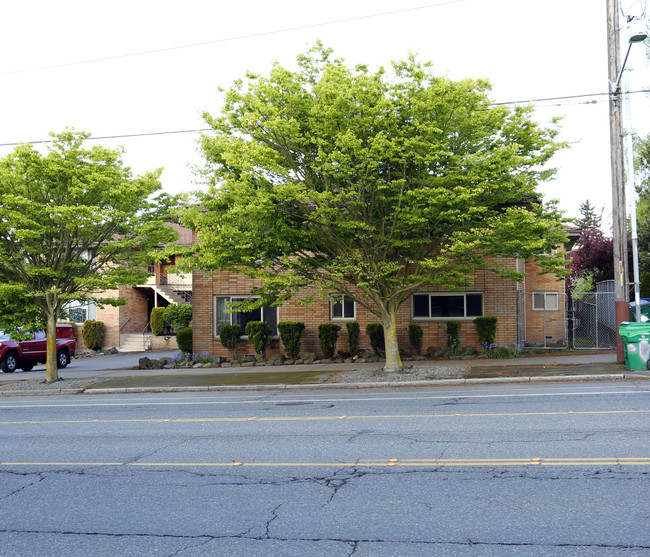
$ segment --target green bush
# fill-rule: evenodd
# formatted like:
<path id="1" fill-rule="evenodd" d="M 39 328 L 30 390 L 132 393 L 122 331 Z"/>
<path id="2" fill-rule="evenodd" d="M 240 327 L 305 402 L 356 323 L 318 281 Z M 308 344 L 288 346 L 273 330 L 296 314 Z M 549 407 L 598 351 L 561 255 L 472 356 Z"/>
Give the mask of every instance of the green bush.
<path id="1" fill-rule="evenodd" d="M 353 356 L 357 354 L 359 350 L 360 327 L 358 321 L 351 321 L 346 323 L 347 337 L 347 346 L 349 354 Z"/>
<path id="2" fill-rule="evenodd" d="M 385 338 L 384 333 L 383 324 L 379 323 L 369 323 L 366 327 L 366 334 L 368 335 L 371 347 L 377 356 L 382 356 L 385 352 Z"/>
<path id="3" fill-rule="evenodd" d="M 488 347 L 494 344 L 496 335 L 496 331 L 498 319 L 495 317 L 479 317 L 473 320 L 476 327 L 479 344 L 483 347 Z"/>
<path id="4" fill-rule="evenodd" d="M 273 330 L 268 323 L 261 321 L 251 321 L 246 324 L 245 331 L 251 342 L 258 357 L 264 358 L 266 348 L 269 338 L 273 334 Z"/>
<path id="5" fill-rule="evenodd" d="M 416 355 L 419 355 L 422 349 L 423 331 L 422 327 L 416 323 L 410 323 L 407 328 L 409 344 L 414 351 Z"/>
<path id="6" fill-rule="evenodd" d="M 220 332 L 220 340 L 222 345 L 229 350 L 231 354 L 231 358 L 233 361 L 238 359 L 237 351 L 243 332 L 239 325 L 233 324 L 235 325 L 222 325 Z"/>
<path id="7" fill-rule="evenodd" d="M 457 321 L 447 321 L 446 324 L 447 346 L 447 350 L 454 350 L 460 347 L 460 343 L 459 338 L 460 336 L 461 322 Z"/>
<path id="8" fill-rule="evenodd" d="M 177 334 L 182 329 L 188 327 L 190 322 L 192 321 L 192 306 L 188 304 L 170 304 L 165 308 L 163 316 L 165 323 L 169 324 Z"/>
<path id="9" fill-rule="evenodd" d="M 165 325 L 165 321 L 164 317 L 165 307 L 154 307 L 151 312 L 150 317 L 150 324 L 153 335 L 160 336 L 164 334 Z"/>
<path id="10" fill-rule="evenodd" d="M 82 337 L 87 348 L 93 350 L 99 350 L 102 348 L 105 334 L 105 327 L 103 322 L 94 320 L 86 320 L 82 327 Z"/>
<path id="11" fill-rule="evenodd" d="M 305 324 L 302 322 L 285 321 L 278 323 L 278 329 L 280 336 L 280 338 L 290 358 L 296 359 L 300 351 L 301 341 L 301 335 L 305 328 Z"/>
<path id="12" fill-rule="evenodd" d="M 181 352 L 187 354 L 192 354 L 193 348 L 192 331 L 192 327 L 187 327 L 180 329 L 177 333 L 176 338 L 178 347 Z"/>
<path id="13" fill-rule="evenodd" d="M 332 323 L 325 323 L 318 326 L 318 332 L 319 345 L 326 359 L 327 358 L 331 358 L 334 354 L 338 338 L 338 334 L 341 328 L 340 326 Z"/>

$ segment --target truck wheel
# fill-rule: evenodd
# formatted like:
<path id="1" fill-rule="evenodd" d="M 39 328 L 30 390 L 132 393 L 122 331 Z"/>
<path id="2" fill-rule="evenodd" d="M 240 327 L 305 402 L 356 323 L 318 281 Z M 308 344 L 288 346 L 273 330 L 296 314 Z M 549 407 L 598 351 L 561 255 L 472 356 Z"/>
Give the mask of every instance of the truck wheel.
<path id="1" fill-rule="evenodd" d="M 65 350 L 61 350 L 58 352 L 57 359 L 57 367 L 60 369 L 66 368 L 69 363 L 69 356 L 67 351 Z"/>
<path id="2" fill-rule="evenodd" d="M 18 366 L 18 360 L 17 356 L 14 352 L 10 352 L 5 358 L 0 365 L 3 372 L 8 373 L 13 373 Z"/>
<path id="3" fill-rule="evenodd" d="M 23 371 L 27 372 L 32 370 L 35 364 L 31 362 L 22 362 L 20 366 L 22 370 Z"/>

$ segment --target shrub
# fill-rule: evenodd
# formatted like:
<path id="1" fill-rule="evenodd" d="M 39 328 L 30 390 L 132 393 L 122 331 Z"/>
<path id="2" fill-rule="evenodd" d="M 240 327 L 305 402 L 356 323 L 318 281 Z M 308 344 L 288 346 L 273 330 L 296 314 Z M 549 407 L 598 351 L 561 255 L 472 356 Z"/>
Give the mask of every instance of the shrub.
<path id="1" fill-rule="evenodd" d="M 176 339 L 178 347 L 180 351 L 186 354 L 192 354 L 193 345 L 192 334 L 192 327 L 185 327 L 177 331 Z"/>
<path id="2" fill-rule="evenodd" d="M 453 350 L 460 346 L 459 337 L 460 336 L 461 322 L 455 321 L 447 321 L 446 324 L 447 346 L 447 350 Z"/>
<path id="3" fill-rule="evenodd" d="M 371 347 L 376 355 L 379 356 L 385 354 L 385 338 L 384 333 L 383 324 L 379 323 L 369 323 L 366 327 L 366 332 L 369 338 L 370 343 Z"/>
<path id="4" fill-rule="evenodd" d="M 163 335 L 165 327 L 165 321 L 164 317 L 165 307 L 154 307 L 151 312 L 150 317 L 150 324 L 153 335 L 158 336 Z"/>
<path id="5" fill-rule="evenodd" d="M 265 350 L 270 336 L 273 334 L 273 330 L 268 323 L 261 321 L 251 321 L 246 324 L 245 331 L 251 342 L 258 357 L 263 358 L 265 354 Z"/>
<path id="6" fill-rule="evenodd" d="M 103 322 L 94 320 L 86 320 L 82 327 L 82 335 L 85 345 L 92 350 L 99 350 L 102 348 L 105 334 L 105 327 Z"/>
<path id="7" fill-rule="evenodd" d="M 220 332 L 220 340 L 222 345 L 230 351 L 232 361 L 237 360 L 237 351 L 243 332 L 239 325 L 233 324 L 235 325 L 222 325 Z"/>
<path id="8" fill-rule="evenodd" d="M 347 337 L 347 344 L 348 352 L 353 356 L 357 354 L 359 350 L 360 327 L 358 321 L 351 321 L 346 323 Z"/>
<path id="9" fill-rule="evenodd" d="M 281 340 L 290 358 L 296 359 L 300 351 L 301 341 L 301 335 L 305 328 L 305 324 L 301 322 L 285 321 L 278 323 L 278 329 Z"/>
<path id="10" fill-rule="evenodd" d="M 484 347 L 494 344 L 498 319 L 495 317 L 478 317 L 472 321 L 476 327 L 479 344 Z"/>
<path id="11" fill-rule="evenodd" d="M 168 323 L 177 334 L 182 329 L 188 327 L 192 319 L 192 306 L 188 304 L 170 304 L 165 308 L 163 316 L 165 323 Z"/>
<path id="12" fill-rule="evenodd" d="M 325 323 L 318 326 L 318 332 L 319 345 L 326 359 L 327 358 L 331 358 L 334 354 L 338 337 L 338 334 L 341 328 L 340 326 L 332 323 Z"/>
<path id="13" fill-rule="evenodd" d="M 420 354 L 422 348 L 423 330 L 420 325 L 415 323 L 410 323 L 407 328 L 409 344 L 414 351 L 416 355 Z"/>
<path id="14" fill-rule="evenodd" d="M 499 346 L 495 344 L 488 345 L 484 345 L 481 353 L 485 355 L 489 358 L 499 359 L 514 358 L 521 357 L 521 354 L 515 344 L 510 344 L 503 346 Z"/>

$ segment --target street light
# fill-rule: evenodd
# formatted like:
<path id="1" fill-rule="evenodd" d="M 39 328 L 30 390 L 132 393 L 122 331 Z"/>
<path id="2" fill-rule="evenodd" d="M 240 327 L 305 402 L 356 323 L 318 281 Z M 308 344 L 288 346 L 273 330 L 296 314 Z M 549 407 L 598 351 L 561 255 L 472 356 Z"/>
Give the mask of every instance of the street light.
<path id="1" fill-rule="evenodd" d="M 629 76 L 629 69 L 625 78 L 625 100 L 626 136 L 626 142 L 627 170 L 626 174 L 627 186 L 627 195 L 629 196 L 630 208 L 630 219 L 632 242 L 635 309 L 635 318 L 636 322 L 641 322 L 640 291 L 640 281 L 638 247 L 638 237 L 636 212 L 634 162 L 632 131 L 632 127 Z M 628 49 L 620 73 L 623 73 L 632 45 L 636 43 L 643 42 L 647 37 L 646 31 L 637 31 L 629 34 L 628 43 Z M 617 81 L 620 84 L 620 75 Z"/>
<path id="2" fill-rule="evenodd" d="M 643 42 L 647 38 L 647 34 L 643 31 L 639 30 L 631 33 L 628 39 L 628 48 L 622 65 L 617 78 L 614 89 L 614 94 L 620 94 L 620 82 L 627 62 L 632 45 L 636 43 Z"/>

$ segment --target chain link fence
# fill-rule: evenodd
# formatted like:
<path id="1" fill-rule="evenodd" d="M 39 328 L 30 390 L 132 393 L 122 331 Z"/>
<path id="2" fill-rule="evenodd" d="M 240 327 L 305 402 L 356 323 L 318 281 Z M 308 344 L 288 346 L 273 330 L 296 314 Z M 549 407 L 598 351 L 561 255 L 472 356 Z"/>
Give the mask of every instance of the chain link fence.
<path id="1" fill-rule="evenodd" d="M 572 323 L 572 346 L 577 349 L 611 349 L 616 347 L 617 332 L 614 291 L 609 289 L 609 284 L 603 284 L 599 283 L 597 292 L 583 293 L 574 293 L 570 315 Z M 604 281 L 608 283 L 614 281 Z"/>

